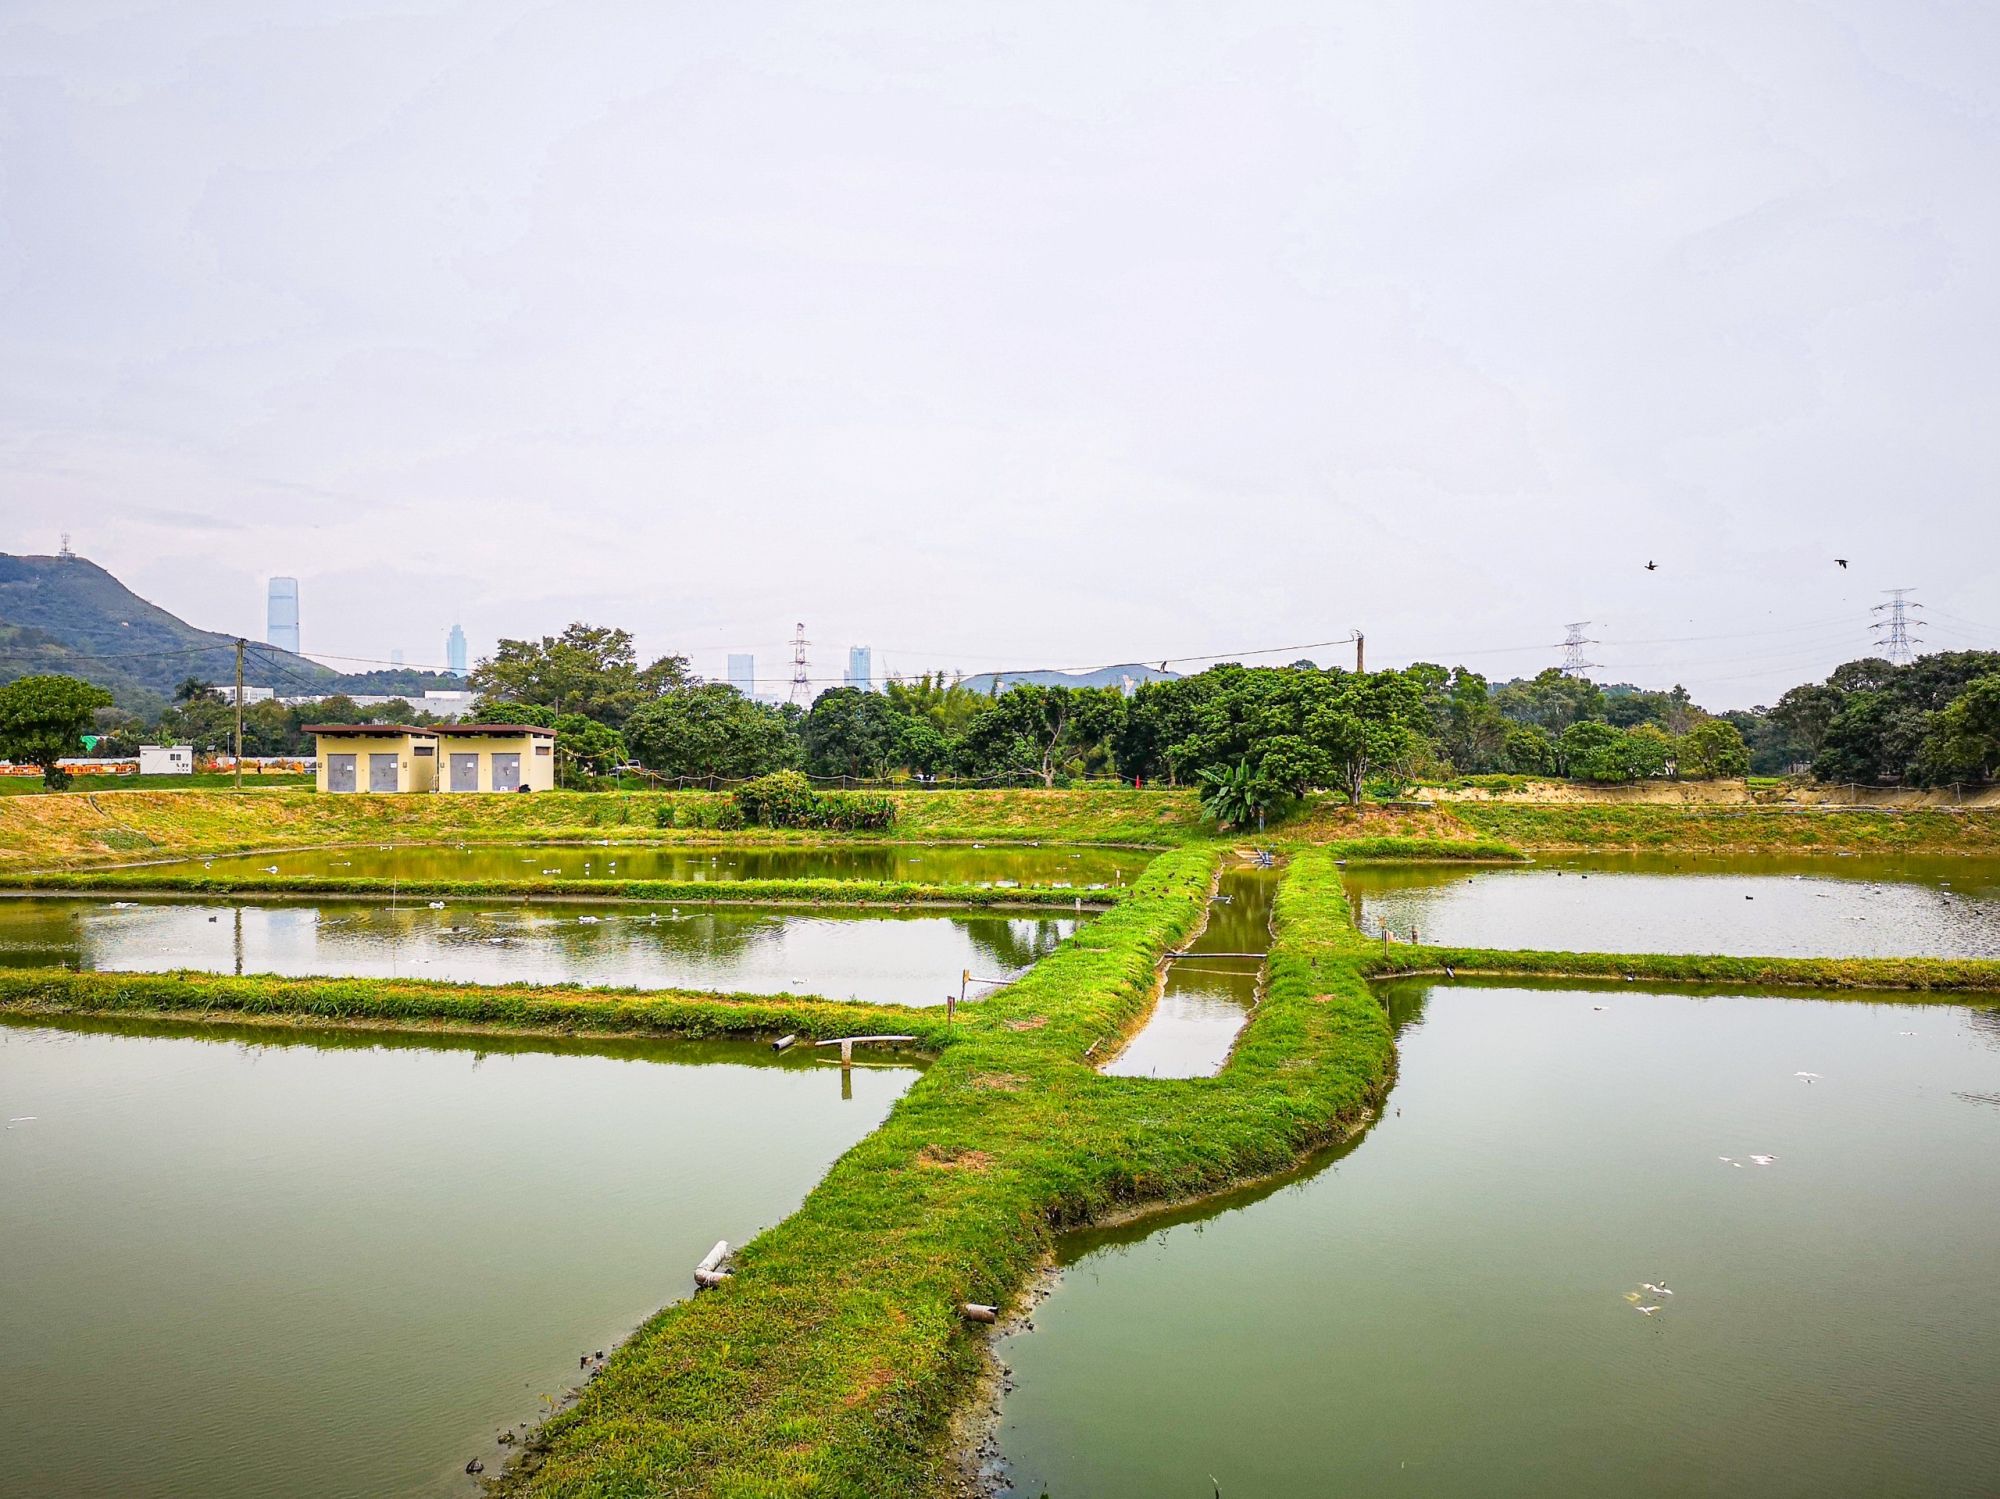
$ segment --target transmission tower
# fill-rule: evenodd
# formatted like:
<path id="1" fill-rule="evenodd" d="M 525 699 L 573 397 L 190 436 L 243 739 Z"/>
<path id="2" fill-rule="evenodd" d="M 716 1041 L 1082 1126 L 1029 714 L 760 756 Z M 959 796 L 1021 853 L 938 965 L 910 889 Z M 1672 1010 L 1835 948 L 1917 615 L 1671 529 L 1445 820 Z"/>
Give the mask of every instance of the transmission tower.
<path id="1" fill-rule="evenodd" d="M 1899 588 L 1884 591 L 1890 596 L 1888 601 L 1873 607 L 1872 612 L 1887 616 L 1875 622 L 1876 642 L 1892 665 L 1907 665 L 1913 658 L 1913 645 L 1921 643 L 1921 637 L 1911 635 L 1909 611 L 1924 608 L 1921 604 L 1908 600 L 1906 596 L 1914 592 L 1913 588 Z"/>
<path id="2" fill-rule="evenodd" d="M 1565 638 L 1563 642 L 1564 654 L 1561 670 L 1565 675 L 1578 676 L 1600 664 L 1587 661 L 1584 656 L 1584 647 L 1600 642 L 1583 634 L 1590 621 L 1567 623 Z"/>
<path id="3" fill-rule="evenodd" d="M 803 621 L 796 624 L 793 642 L 793 669 L 790 693 L 790 702 L 799 703 L 802 693 L 809 702 L 811 695 L 807 649 L 809 642 L 805 637 Z"/>

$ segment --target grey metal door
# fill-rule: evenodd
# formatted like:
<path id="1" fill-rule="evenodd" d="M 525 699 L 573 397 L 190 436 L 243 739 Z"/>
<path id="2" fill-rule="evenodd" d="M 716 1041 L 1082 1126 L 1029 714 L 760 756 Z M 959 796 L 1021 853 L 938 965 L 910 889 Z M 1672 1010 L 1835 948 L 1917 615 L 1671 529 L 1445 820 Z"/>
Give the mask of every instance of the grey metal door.
<path id="1" fill-rule="evenodd" d="M 521 783 L 520 755 L 516 752 L 496 753 L 491 755 L 493 790 L 509 792 L 518 790 Z"/>
<path id="2" fill-rule="evenodd" d="M 476 792 L 479 788 L 479 754 L 454 752 L 449 757 L 450 780 L 449 789 L 453 792 Z"/>
<path id="3" fill-rule="evenodd" d="M 351 753 L 328 755 L 327 781 L 329 792 L 354 792 L 357 788 L 357 756 Z"/>
<path id="4" fill-rule="evenodd" d="M 369 788 L 371 792 L 384 792 L 393 793 L 398 790 L 398 755 L 393 753 L 371 753 L 369 757 Z"/>

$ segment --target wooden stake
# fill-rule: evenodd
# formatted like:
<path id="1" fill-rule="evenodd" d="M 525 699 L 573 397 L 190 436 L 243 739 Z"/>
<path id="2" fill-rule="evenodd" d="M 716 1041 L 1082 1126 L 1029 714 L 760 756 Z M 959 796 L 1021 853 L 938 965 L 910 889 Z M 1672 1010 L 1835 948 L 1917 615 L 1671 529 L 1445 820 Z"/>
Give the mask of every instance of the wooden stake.
<path id="1" fill-rule="evenodd" d="M 239 637 L 235 642 L 235 698 L 234 721 L 234 790 L 242 790 L 243 717 L 244 660 L 245 640 Z"/>

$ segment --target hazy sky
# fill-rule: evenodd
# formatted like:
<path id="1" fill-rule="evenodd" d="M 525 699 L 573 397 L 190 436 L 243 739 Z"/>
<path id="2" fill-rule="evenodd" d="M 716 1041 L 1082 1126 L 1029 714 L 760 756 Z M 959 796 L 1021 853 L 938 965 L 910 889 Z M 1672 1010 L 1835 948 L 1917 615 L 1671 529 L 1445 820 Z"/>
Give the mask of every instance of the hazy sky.
<path id="1" fill-rule="evenodd" d="M 1687 685 L 1712 706 L 1749 705 L 1866 650 L 1868 609 L 1888 586 L 1917 586 L 1939 649 L 2000 641 L 2000 5 L 1899 0 L 1210 4 L 713 4 L 404 0 L 0 1 L 0 551 L 53 552 L 59 536 L 195 624 L 262 635 L 265 578 L 298 575 L 308 651 L 436 664 L 454 617 L 480 653 L 498 636 L 614 622 L 720 676 L 724 649 L 755 649 L 768 677 L 803 619 L 823 678 L 861 641 L 891 668 L 1070 666 L 1297 645 L 1366 629 L 1371 665 L 1439 658 L 1503 677 L 1554 663 L 1564 621 L 1591 619 L 1600 678 Z"/>

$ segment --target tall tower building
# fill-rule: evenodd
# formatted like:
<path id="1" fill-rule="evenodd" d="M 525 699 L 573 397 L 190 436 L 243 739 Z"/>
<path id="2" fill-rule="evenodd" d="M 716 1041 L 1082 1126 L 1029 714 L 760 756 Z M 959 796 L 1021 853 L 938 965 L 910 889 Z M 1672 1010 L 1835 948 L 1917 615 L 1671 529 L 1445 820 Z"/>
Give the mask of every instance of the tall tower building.
<path id="1" fill-rule="evenodd" d="M 467 638 L 460 625 L 455 622 L 448 634 L 446 642 L 446 653 L 447 669 L 452 675 L 463 678 L 468 674 Z"/>
<path id="2" fill-rule="evenodd" d="M 270 645 L 295 654 L 300 651 L 299 585 L 295 577 L 272 577 L 268 585 L 266 642 Z"/>
<path id="3" fill-rule="evenodd" d="M 850 647 L 848 654 L 848 664 L 844 677 L 846 685 L 858 687 L 865 691 L 873 691 L 872 672 L 872 648 L 867 646 Z"/>
<path id="4" fill-rule="evenodd" d="M 755 694 L 755 668 L 754 655 L 746 653 L 730 653 L 727 658 L 727 673 L 729 685 L 746 698 L 753 698 Z"/>

